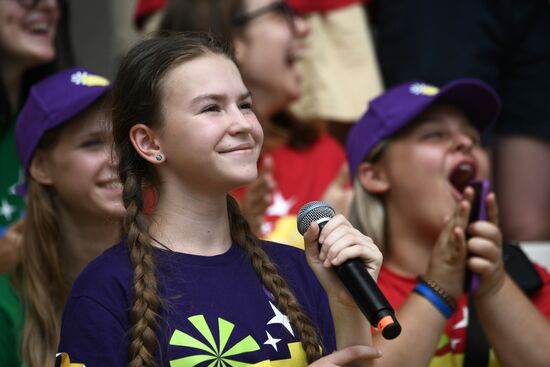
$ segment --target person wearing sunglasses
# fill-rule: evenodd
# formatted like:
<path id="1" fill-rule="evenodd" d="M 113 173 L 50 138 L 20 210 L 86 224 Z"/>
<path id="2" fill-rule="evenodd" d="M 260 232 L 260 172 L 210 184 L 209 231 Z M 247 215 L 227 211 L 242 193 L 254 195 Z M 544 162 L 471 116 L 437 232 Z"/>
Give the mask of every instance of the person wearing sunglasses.
<path id="1" fill-rule="evenodd" d="M 299 247 L 303 246 L 303 239 L 296 229 L 296 214 L 301 206 L 310 201 L 317 200 L 327 201 L 339 212 L 344 212 L 348 199 L 348 177 L 346 171 L 345 154 L 339 143 L 325 132 L 318 121 L 305 123 L 292 116 L 288 111 L 289 104 L 299 98 L 301 91 L 301 76 L 297 66 L 305 53 L 304 40 L 309 32 L 309 25 L 292 10 L 287 2 L 274 0 L 225 0 L 213 1 L 195 0 L 191 1 L 173 0 L 167 4 L 159 29 L 175 31 L 208 31 L 232 45 L 237 63 L 245 83 L 251 92 L 256 113 L 262 125 L 265 137 L 262 155 L 259 161 L 260 174 L 256 180 L 247 186 L 233 192 L 254 232 L 262 238 L 293 245 Z"/>

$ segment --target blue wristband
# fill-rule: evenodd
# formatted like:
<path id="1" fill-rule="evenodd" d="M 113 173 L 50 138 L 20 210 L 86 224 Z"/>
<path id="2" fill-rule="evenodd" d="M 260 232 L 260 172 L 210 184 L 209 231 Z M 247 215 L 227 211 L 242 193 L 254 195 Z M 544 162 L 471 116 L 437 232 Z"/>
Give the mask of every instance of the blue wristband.
<path id="1" fill-rule="evenodd" d="M 421 295 L 429 301 L 443 314 L 446 319 L 450 318 L 454 312 L 453 310 L 440 295 L 433 290 L 430 286 L 423 282 L 419 282 L 416 286 L 413 291 Z"/>

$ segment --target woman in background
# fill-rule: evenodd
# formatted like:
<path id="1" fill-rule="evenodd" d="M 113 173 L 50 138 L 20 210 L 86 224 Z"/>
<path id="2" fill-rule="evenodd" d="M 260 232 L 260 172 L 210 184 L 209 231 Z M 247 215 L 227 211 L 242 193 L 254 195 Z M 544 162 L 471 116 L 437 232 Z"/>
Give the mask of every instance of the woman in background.
<path id="1" fill-rule="evenodd" d="M 32 87 L 29 98 L 20 113 L 16 128 L 17 151 L 25 171 L 25 183 L 18 188 L 19 193 L 26 194 L 27 204 L 26 224 L 22 236 L 21 258 L 13 272 L 0 275 L 0 366 L 52 367 L 59 337 L 61 313 L 73 281 L 87 263 L 120 238 L 120 219 L 124 211 L 121 198 L 121 187 L 111 155 L 110 122 L 108 115 L 109 100 L 107 95 L 110 89 L 108 80 L 83 69 L 74 68 L 57 73 Z"/>

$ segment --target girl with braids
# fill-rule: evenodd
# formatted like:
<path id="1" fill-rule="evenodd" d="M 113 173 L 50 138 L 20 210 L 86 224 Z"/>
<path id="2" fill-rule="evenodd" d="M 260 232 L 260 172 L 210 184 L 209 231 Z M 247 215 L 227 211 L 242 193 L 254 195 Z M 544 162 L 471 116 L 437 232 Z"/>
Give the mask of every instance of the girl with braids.
<path id="1" fill-rule="evenodd" d="M 251 231 L 229 191 L 255 179 L 263 132 L 252 109 L 252 101 L 235 64 L 223 47 L 206 34 L 164 34 L 144 40 L 132 48 L 122 61 L 114 84 L 113 99 L 113 129 L 123 187 L 123 200 L 127 210 L 124 222 L 126 238 L 90 264 L 76 280 L 64 312 L 59 351 L 68 353 L 70 360 L 90 367 L 111 366 L 288 366 L 368 366 L 379 353 L 372 348 L 369 324 L 329 268 L 351 257 L 360 257 L 375 279 L 382 259 L 373 242 L 357 231 L 341 216 L 336 216 L 320 231 L 321 253 L 317 249 L 318 224 L 313 223 L 305 237 L 306 252 L 292 247 L 258 240 Z M 144 215 L 144 190 L 156 190 L 154 210 Z"/>
<path id="2" fill-rule="evenodd" d="M 86 264 L 108 247 L 120 240 L 121 230 L 120 220 L 124 212 L 121 197 L 121 186 L 112 161 L 110 135 L 105 122 L 107 95 L 110 88 L 108 80 L 79 68 L 73 68 L 55 74 L 32 87 L 28 100 L 22 109 L 16 124 L 16 146 L 26 177 L 25 183 L 17 188 L 18 193 L 27 195 L 26 223 L 22 237 L 22 256 L 13 272 L 0 275 L 0 366 L 52 367 L 58 342 L 62 310 L 73 281 Z"/>
<path id="3" fill-rule="evenodd" d="M 170 0 L 167 4 L 159 29 L 174 31 L 204 31 L 212 33 L 233 45 L 236 61 L 246 85 L 255 100 L 254 111 L 262 125 L 265 134 L 263 149 L 259 162 L 259 173 L 256 180 L 232 192 L 240 204 L 243 214 L 249 222 L 254 233 L 264 239 L 302 247 L 304 242 L 295 225 L 297 213 L 306 202 L 317 200 L 328 202 L 339 213 L 346 213 L 351 197 L 351 192 L 344 149 L 323 127 L 321 121 L 299 121 L 289 113 L 289 105 L 301 96 L 301 79 L 298 65 L 305 51 L 305 38 L 309 32 L 309 25 L 305 20 L 295 14 L 285 0 Z"/>

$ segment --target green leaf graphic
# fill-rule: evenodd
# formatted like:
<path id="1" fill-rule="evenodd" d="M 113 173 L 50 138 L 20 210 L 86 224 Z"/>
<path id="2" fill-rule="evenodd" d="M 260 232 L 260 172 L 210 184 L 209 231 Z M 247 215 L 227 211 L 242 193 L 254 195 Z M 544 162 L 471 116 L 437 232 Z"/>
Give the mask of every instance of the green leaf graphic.
<path id="1" fill-rule="evenodd" d="M 247 336 L 246 338 L 240 341 L 236 344 L 230 349 L 222 354 L 222 357 L 234 356 L 235 355 L 250 352 L 252 352 L 260 349 L 259 345 L 256 342 L 251 336 Z"/>
<path id="2" fill-rule="evenodd" d="M 211 331 L 209 328 L 207 323 L 203 315 L 198 315 L 190 317 L 189 316 L 189 320 L 201 334 L 201 335 L 205 337 L 205 338 L 214 349 L 217 355 L 218 353 L 218 349 Z"/>
<path id="3" fill-rule="evenodd" d="M 178 330 L 175 330 L 170 340 L 169 344 L 172 345 L 188 347 L 199 349 L 214 355 L 218 354 L 214 350 L 195 338 L 185 333 Z"/>
<path id="4" fill-rule="evenodd" d="M 220 341 L 219 347 L 216 343 L 212 333 L 205 319 L 204 315 L 197 315 L 187 318 L 191 323 L 200 333 L 206 340 L 210 346 L 179 330 L 175 330 L 170 340 L 169 345 L 188 347 L 198 349 L 210 354 L 208 355 L 201 354 L 193 356 L 190 356 L 170 361 L 170 367 L 194 367 L 203 362 L 213 360 L 207 367 L 246 367 L 251 364 L 225 358 L 259 350 L 260 346 L 250 335 L 241 340 L 224 352 L 231 335 L 234 328 L 234 324 L 221 318 L 218 318 L 219 339 Z"/>
<path id="5" fill-rule="evenodd" d="M 206 361 L 213 359 L 216 359 L 216 356 L 208 355 L 196 355 L 194 356 L 190 356 L 170 361 L 170 366 L 173 367 L 184 367 L 195 366 L 200 363 Z"/>

